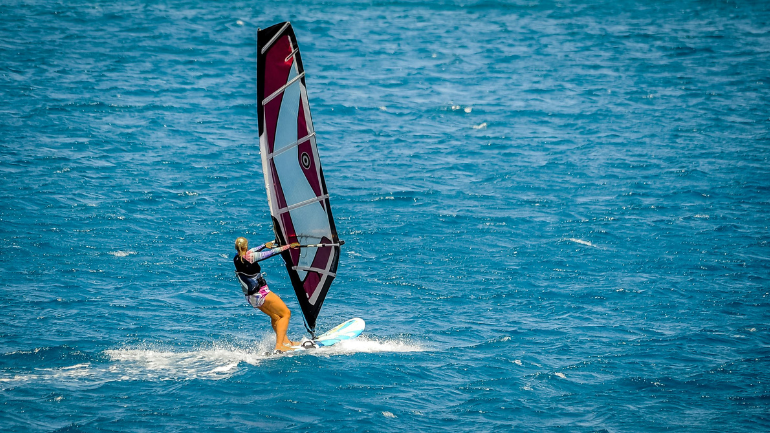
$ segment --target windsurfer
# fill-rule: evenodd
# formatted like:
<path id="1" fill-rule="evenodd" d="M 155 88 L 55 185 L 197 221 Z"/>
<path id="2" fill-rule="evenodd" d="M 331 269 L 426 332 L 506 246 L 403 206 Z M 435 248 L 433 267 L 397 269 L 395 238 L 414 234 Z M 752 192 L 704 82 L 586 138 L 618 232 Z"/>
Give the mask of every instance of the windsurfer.
<path id="1" fill-rule="evenodd" d="M 262 276 L 259 262 L 289 249 L 299 247 L 299 243 L 273 248 L 273 242 L 269 242 L 248 250 L 248 240 L 242 236 L 235 240 L 235 246 L 237 253 L 233 259 L 238 277 L 247 300 L 252 307 L 257 308 L 270 317 L 272 327 L 276 335 L 275 350 L 282 351 L 292 350 L 290 346 L 295 346 L 299 343 L 290 341 L 286 335 L 289 323 L 291 312 L 279 296 L 269 290 L 266 282 Z"/>

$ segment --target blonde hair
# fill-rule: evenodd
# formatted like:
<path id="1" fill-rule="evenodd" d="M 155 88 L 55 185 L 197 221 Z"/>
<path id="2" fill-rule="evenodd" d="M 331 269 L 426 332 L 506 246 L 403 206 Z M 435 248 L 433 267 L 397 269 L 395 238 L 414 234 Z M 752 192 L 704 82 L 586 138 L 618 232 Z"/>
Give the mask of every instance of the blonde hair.
<path id="1" fill-rule="evenodd" d="M 236 251 L 240 254 L 244 253 L 247 250 L 248 246 L 248 240 L 244 237 L 238 237 L 235 242 L 235 247 Z"/>

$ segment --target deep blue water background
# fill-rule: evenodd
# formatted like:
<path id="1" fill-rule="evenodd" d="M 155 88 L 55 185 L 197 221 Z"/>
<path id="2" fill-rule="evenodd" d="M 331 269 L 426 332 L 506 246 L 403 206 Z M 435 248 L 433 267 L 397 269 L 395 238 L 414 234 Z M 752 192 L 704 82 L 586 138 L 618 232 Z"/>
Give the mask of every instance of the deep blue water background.
<path id="1" fill-rule="evenodd" d="M 0 9 L 0 429 L 31 432 L 327 430 L 346 431 L 770 431 L 770 164 L 770 5 L 760 1 L 443 2 L 427 5 L 416 2 L 9 2 Z M 266 317 L 246 305 L 231 270 L 234 238 L 268 241 L 272 234 L 259 161 L 255 96 L 255 31 L 286 19 L 293 23 L 302 51 L 312 112 L 337 226 L 346 243 L 337 278 L 318 320 L 321 330 L 356 315 L 368 321 L 364 338 L 333 350 L 275 359 L 260 355 L 273 343 Z M 290 335 L 303 336 L 298 308 L 279 258 L 265 265 L 271 285 L 295 312 Z"/>

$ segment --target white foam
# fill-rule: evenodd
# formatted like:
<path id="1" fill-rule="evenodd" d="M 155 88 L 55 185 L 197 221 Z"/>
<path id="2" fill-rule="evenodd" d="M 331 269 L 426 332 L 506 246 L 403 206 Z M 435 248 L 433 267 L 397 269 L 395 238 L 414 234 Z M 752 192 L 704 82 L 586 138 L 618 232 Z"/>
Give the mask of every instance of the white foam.
<path id="1" fill-rule="evenodd" d="M 110 254 L 116 257 L 125 257 L 136 253 L 137 252 L 128 250 L 129 251 L 111 251 Z"/>
<path id="2" fill-rule="evenodd" d="M 103 351 L 110 360 L 106 363 L 83 363 L 57 368 L 36 369 L 30 373 L 24 374 L 0 373 L 0 383 L 17 384 L 31 382 L 94 382 L 98 383 L 129 380 L 182 380 L 199 379 L 218 380 L 230 377 L 238 371 L 238 365 L 242 362 L 253 365 L 257 365 L 268 357 L 264 354 L 273 345 L 267 335 L 261 341 L 244 343 L 240 347 L 230 344 L 219 344 L 197 349 L 179 350 L 163 347 L 128 347 Z"/>
<path id="3" fill-rule="evenodd" d="M 410 352 L 418 352 L 427 350 L 421 345 L 405 341 L 385 339 L 381 340 L 371 337 L 366 337 L 360 336 L 354 339 L 342 341 L 332 346 L 308 351 L 308 353 L 318 355 L 332 355 L 357 353 Z"/>
<path id="4" fill-rule="evenodd" d="M 272 351 L 274 336 L 266 333 L 260 340 L 256 341 L 223 344 L 219 343 L 204 347 L 184 350 L 154 345 L 139 347 L 129 347 L 107 350 L 102 353 L 110 360 L 105 363 L 81 363 L 63 367 L 36 369 L 32 372 L 19 374 L 8 371 L 0 373 L 0 383 L 14 385 L 31 382 L 82 382 L 99 383 L 132 380 L 190 380 L 194 379 L 217 380 L 226 379 L 237 373 L 241 364 L 255 365 L 280 360 L 282 356 L 273 356 L 265 354 Z M 320 356 L 325 357 L 347 355 L 358 353 L 415 352 L 428 350 L 421 345 L 396 339 L 379 339 L 371 337 L 359 337 L 353 340 L 344 341 L 330 347 L 288 353 L 283 356 Z"/>
<path id="5" fill-rule="evenodd" d="M 160 348 L 125 348 L 110 350 L 104 352 L 114 363 L 110 365 L 110 371 L 123 377 L 134 379 L 178 380 L 201 379 L 217 380 L 227 378 L 237 371 L 238 364 L 242 362 L 252 365 L 257 365 L 266 359 L 267 344 L 259 344 L 253 347 L 245 348 L 222 346 L 181 351 L 167 350 Z"/>

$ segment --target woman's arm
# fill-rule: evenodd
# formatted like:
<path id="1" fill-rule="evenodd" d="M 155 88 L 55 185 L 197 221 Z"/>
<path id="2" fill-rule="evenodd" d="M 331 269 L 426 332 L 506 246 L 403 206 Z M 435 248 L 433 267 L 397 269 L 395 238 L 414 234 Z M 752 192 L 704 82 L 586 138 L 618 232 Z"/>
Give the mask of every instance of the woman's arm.
<path id="1" fill-rule="evenodd" d="M 244 256 L 245 259 L 251 263 L 264 260 L 275 255 L 287 250 L 292 247 L 288 245 L 280 247 L 264 250 L 265 244 L 261 245 L 261 246 L 248 250 Z"/>
<path id="2" fill-rule="evenodd" d="M 265 248 L 272 249 L 274 244 L 274 242 L 273 241 L 269 241 L 257 247 L 253 248 L 253 250 L 260 251 L 264 249 Z"/>

